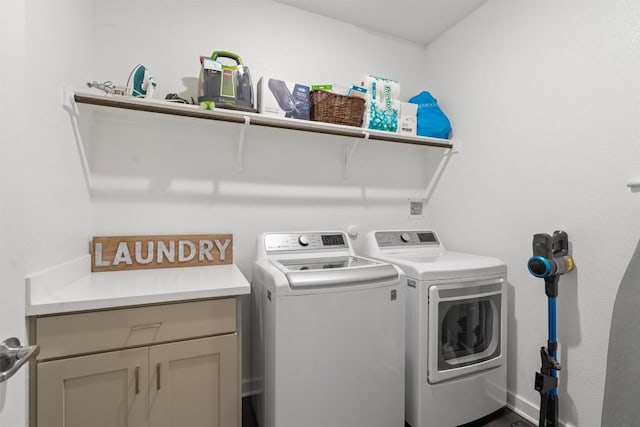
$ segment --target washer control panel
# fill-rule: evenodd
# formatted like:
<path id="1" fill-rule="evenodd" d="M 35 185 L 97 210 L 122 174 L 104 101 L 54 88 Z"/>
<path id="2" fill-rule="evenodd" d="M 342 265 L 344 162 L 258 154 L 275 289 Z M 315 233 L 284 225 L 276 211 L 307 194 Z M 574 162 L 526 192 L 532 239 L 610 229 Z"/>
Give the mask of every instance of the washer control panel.
<path id="1" fill-rule="evenodd" d="M 440 244 L 437 236 L 434 231 L 427 230 L 421 231 L 412 230 L 410 231 L 402 231 L 376 232 L 375 236 L 378 247 L 407 246 L 439 246 Z"/>
<path id="2" fill-rule="evenodd" d="M 283 251 L 306 250 L 337 249 L 344 249 L 349 247 L 347 241 L 345 234 L 341 232 L 329 233 L 315 233 L 272 233 L 265 235 L 264 241 L 266 251 Z"/>

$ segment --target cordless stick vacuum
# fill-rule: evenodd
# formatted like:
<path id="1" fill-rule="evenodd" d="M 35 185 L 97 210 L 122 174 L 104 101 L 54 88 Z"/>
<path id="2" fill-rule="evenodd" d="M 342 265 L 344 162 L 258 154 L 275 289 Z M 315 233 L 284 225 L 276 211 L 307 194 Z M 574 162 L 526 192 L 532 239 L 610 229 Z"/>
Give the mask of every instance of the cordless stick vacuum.
<path id="1" fill-rule="evenodd" d="M 556 316 L 556 301 L 558 294 L 558 288 L 559 276 L 572 270 L 574 266 L 573 260 L 569 254 L 569 243 L 567 233 L 563 231 L 554 231 L 553 236 L 546 234 L 535 234 L 533 238 L 533 255 L 528 261 L 528 270 L 534 276 L 545 280 L 545 292 L 548 298 L 548 338 L 547 347 L 541 347 L 540 352 L 542 365 L 540 371 L 535 373 L 535 390 L 539 392 L 541 397 L 539 421 L 539 427 L 558 427 L 558 403 L 557 386 L 558 382 L 557 373 L 561 368 L 560 364 L 557 359 Z"/>

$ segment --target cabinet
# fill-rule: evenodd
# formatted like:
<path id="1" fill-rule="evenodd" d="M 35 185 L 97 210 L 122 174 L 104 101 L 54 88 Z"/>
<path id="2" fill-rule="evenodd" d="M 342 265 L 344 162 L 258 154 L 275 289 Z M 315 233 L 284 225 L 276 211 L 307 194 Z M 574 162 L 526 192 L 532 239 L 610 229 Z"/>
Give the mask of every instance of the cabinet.
<path id="1" fill-rule="evenodd" d="M 239 355 L 235 316 L 235 298 L 171 304 L 40 317 L 32 323 L 41 352 L 36 368 L 36 422 L 38 427 L 135 427 L 139 426 L 160 427 L 238 427 L 240 423 Z"/>
<path id="2" fill-rule="evenodd" d="M 148 382 L 148 348 L 140 348 L 39 363 L 37 369 L 37 425 L 41 427 L 47 426 L 66 427 L 95 426 L 109 426 L 120 427 L 149 425 L 146 421 L 147 416 L 146 393 L 141 393 L 139 387 L 144 387 Z"/>

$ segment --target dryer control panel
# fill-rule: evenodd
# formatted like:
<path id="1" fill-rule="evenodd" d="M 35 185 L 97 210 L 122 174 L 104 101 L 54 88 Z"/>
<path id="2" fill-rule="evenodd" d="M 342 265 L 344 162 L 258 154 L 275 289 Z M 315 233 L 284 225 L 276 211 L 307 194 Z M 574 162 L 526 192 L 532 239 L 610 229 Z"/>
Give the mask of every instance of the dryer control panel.
<path id="1" fill-rule="evenodd" d="M 386 231 L 376 232 L 375 236 L 377 244 L 380 248 L 396 246 L 439 246 L 440 244 L 437 236 L 434 231 L 427 230 L 421 231 L 412 230 L 410 231 Z"/>
<path id="2" fill-rule="evenodd" d="M 345 249 L 349 247 L 345 234 L 341 232 L 333 233 L 271 233 L 266 235 L 264 239 L 266 252 L 281 251 L 310 250 L 335 249 Z"/>

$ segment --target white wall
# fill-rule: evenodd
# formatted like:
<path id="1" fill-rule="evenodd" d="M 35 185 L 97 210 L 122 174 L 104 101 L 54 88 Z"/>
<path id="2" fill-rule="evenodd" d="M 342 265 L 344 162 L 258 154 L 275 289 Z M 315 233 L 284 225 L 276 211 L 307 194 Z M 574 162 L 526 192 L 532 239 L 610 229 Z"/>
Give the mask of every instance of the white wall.
<path id="1" fill-rule="evenodd" d="M 67 86 L 71 88 L 82 86 L 89 73 L 92 55 L 91 21 L 92 3 L 81 0 L 66 0 L 53 2 L 45 0 L 27 1 L 27 34 L 26 43 L 27 65 L 25 70 L 28 117 L 25 148 L 28 161 L 23 166 L 26 170 L 25 189 L 27 240 L 27 272 L 32 273 L 87 253 L 91 219 L 90 214 L 89 193 L 84 180 L 70 116 L 62 107 L 62 87 Z"/>
<path id="2" fill-rule="evenodd" d="M 15 0 L 0 3 L 0 16 L 4 17 L 0 31 L 0 53 L 3 59 L 0 75 L 0 126 L 2 130 L 0 165 L 0 340 L 13 336 L 18 337 L 23 344 L 29 342 L 26 332 L 24 279 L 26 274 L 86 253 L 90 221 L 89 198 L 77 157 L 71 126 L 61 104 L 61 88 L 63 83 L 70 84 L 78 82 L 78 75 L 89 74 L 82 70 L 82 63 L 88 68 L 90 50 L 85 38 L 77 36 L 89 34 L 90 10 L 82 0 L 56 2 Z M 26 426 L 28 422 L 27 371 L 26 366 L 7 382 L 0 384 L 0 427 Z"/>
<path id="3" fill-rule="evenodd" d="M 346 85 L 359 82 L 367 73 L 393 78 L 401 83 L 403 98 L 407 99 L 420 91 L 424 80 L 421 73 L 424 63 L 421 47 L 362 30 L 352 25 L 316 15 L 268 0 L 237 0 L 232 2 L 196 0 L 185 1 L 167 0 L 99 1 L 95 2 L 95 63 L 92 79 L 113 81 L 120 84 L 125 84 L 130 71 L 138 62 L 146 65 L 158 80 L 160 96 L 172 92 L 196 94 L 200 55 L 209 55 L 215 50 L 228 50 L 239 54 L 250 69 L 255 84 L 261 75 L 314 84 L 327 83 Z"/>
<path id="4" fill-rule="evenodd" d="M 463 151 L 452 160 L 435 194 L 429 213 L 448 247 L 499 256 L 508 263 L 512 294 L 509 319 L 509 389 L 517 407 L 537 418 L 538 395 L 533 388 L 534 372 L 540 368 L 539 347 L 546 344 L 547 316 L 543 282 L 528 275 L 525 262 L 531 255 L 532 234 L 563 229 L 570 233 L 577 270 L 561 278 L 558 313 L 561 370 L 560 383 L 560 418 L 571 425 L 600 426 L 610 320 L 617 289 L 640 233 L 640 198 L 626 188 L 627 179 L 640 171 L 640 103 L 639 7 L 636 1 L 518 1 L 492 0 L 428 48 L 428 66 L 425 81 L 453 122 L 456 137 L 463 141 Z"/>
<path id="5" fill-rule="evenodd" d="M 362 142 L 355 155 L 349 179 L 342 178 L 346 138 L 252 127 L 247 132 L 243 173 L 236 172 L 238 125 L 113 111 L 95 114 L 93 132 L 88 134 L 94 190 L 92 197 L 93 235 L 200 233 L 233 232 L 235 262 L 250 280 L 256 241 L 259 232 L 285 230 L 345 230 L 352 224 L 359 228 L 362 235 L 373 228 L 422 227 L 426 222 L 409 220 L 409 198 L 421 198 L 443 150 L 391 143 Z M 133 65 L 144 63 L 159 80 L 158 95 L 162 98 L 168 91 L 195 96 L 200 55 L 208 55 L 215 50 L 228 50 L 239 53 L 252 72 L 254 85 L 262 74 L 295 81 L 346 85 L 360 81 L 367 72 L 400 80 L 404 100 L 422 90 L 423 48 L 381 37 L 351 26 L 273 2 L 169 1 L 143 1 L 127 2 L 96 2 L 94 27 L 95 49 L 94 73 L 88 80 L 110 80 L 123 85 Z M 245 380 L 248 374 L 249 341 L 246 333 L 243 338 Z M 248 310 L 244 311 L 243 323 L 248 326 Z M 353 242 L 359 247 L 361 238 Z"/>
<path id="6" fill-rule="evenodd" d="M 24 97 L 25 41 L 25 2 L 21 0 L 0 2 L 0 14 L 4 23 L 0 26 L 0 54 L 3 59 L 0 69 L 0 126 L 1 132 L 0 153 L 0 341 L 15 336 L 24 342 L 26 338 L 24 315 L 24 282 L 25 266 L 24 221 L 23 170 L 25 161 L 24 150 L 25 101 Z M 26 426 L 26 369 L 22 369 L 8 381 L 0 384 L 0 427 Z"/>
<path id="7" fill-rule="evenodd" d="M 93 197 L 93 233 L 205 231 L 209 229 L 235 231 L 238 263 L 248 275 L 253 258 L 256 232 L 276 229 L 345 228 L 350 224 L 361 225 L 363 231 L 379 223 L 408 224 L 408 197 L 421 197 L 443 150 L 388 143 L 362 143 L 355 156 L 350 179 L 343 179 L 343 145 L 348 139 L 251 127 L 247 134 L 243 173 L 236 172 L 237 126 L 194 120 L 112 112 L 97 114 L 89 148 L 95 183 Z M 200 55 L 217 50 L 237 51 L 250 68 L 255 84 L 261 74 L 312 83 L 325 82 L 346 85 L 359 81 L 367 73 L 387 76 L 401 81 L 404 100 L 422 88 L 423 48 L 377 36 L 358 28 L 273 2 L 161 1 L 141 0 L 130 2 L 114 1 L 95 3 L 94 44 L 95 57 L 93 78 L 124 84 L 132 67 L 139 62 L 147 65 L 159 81 L 158 98 L 171 91 L 195 97 Z M 140 18 L 146 14 L 153 17 L 142 28 Z"/>

